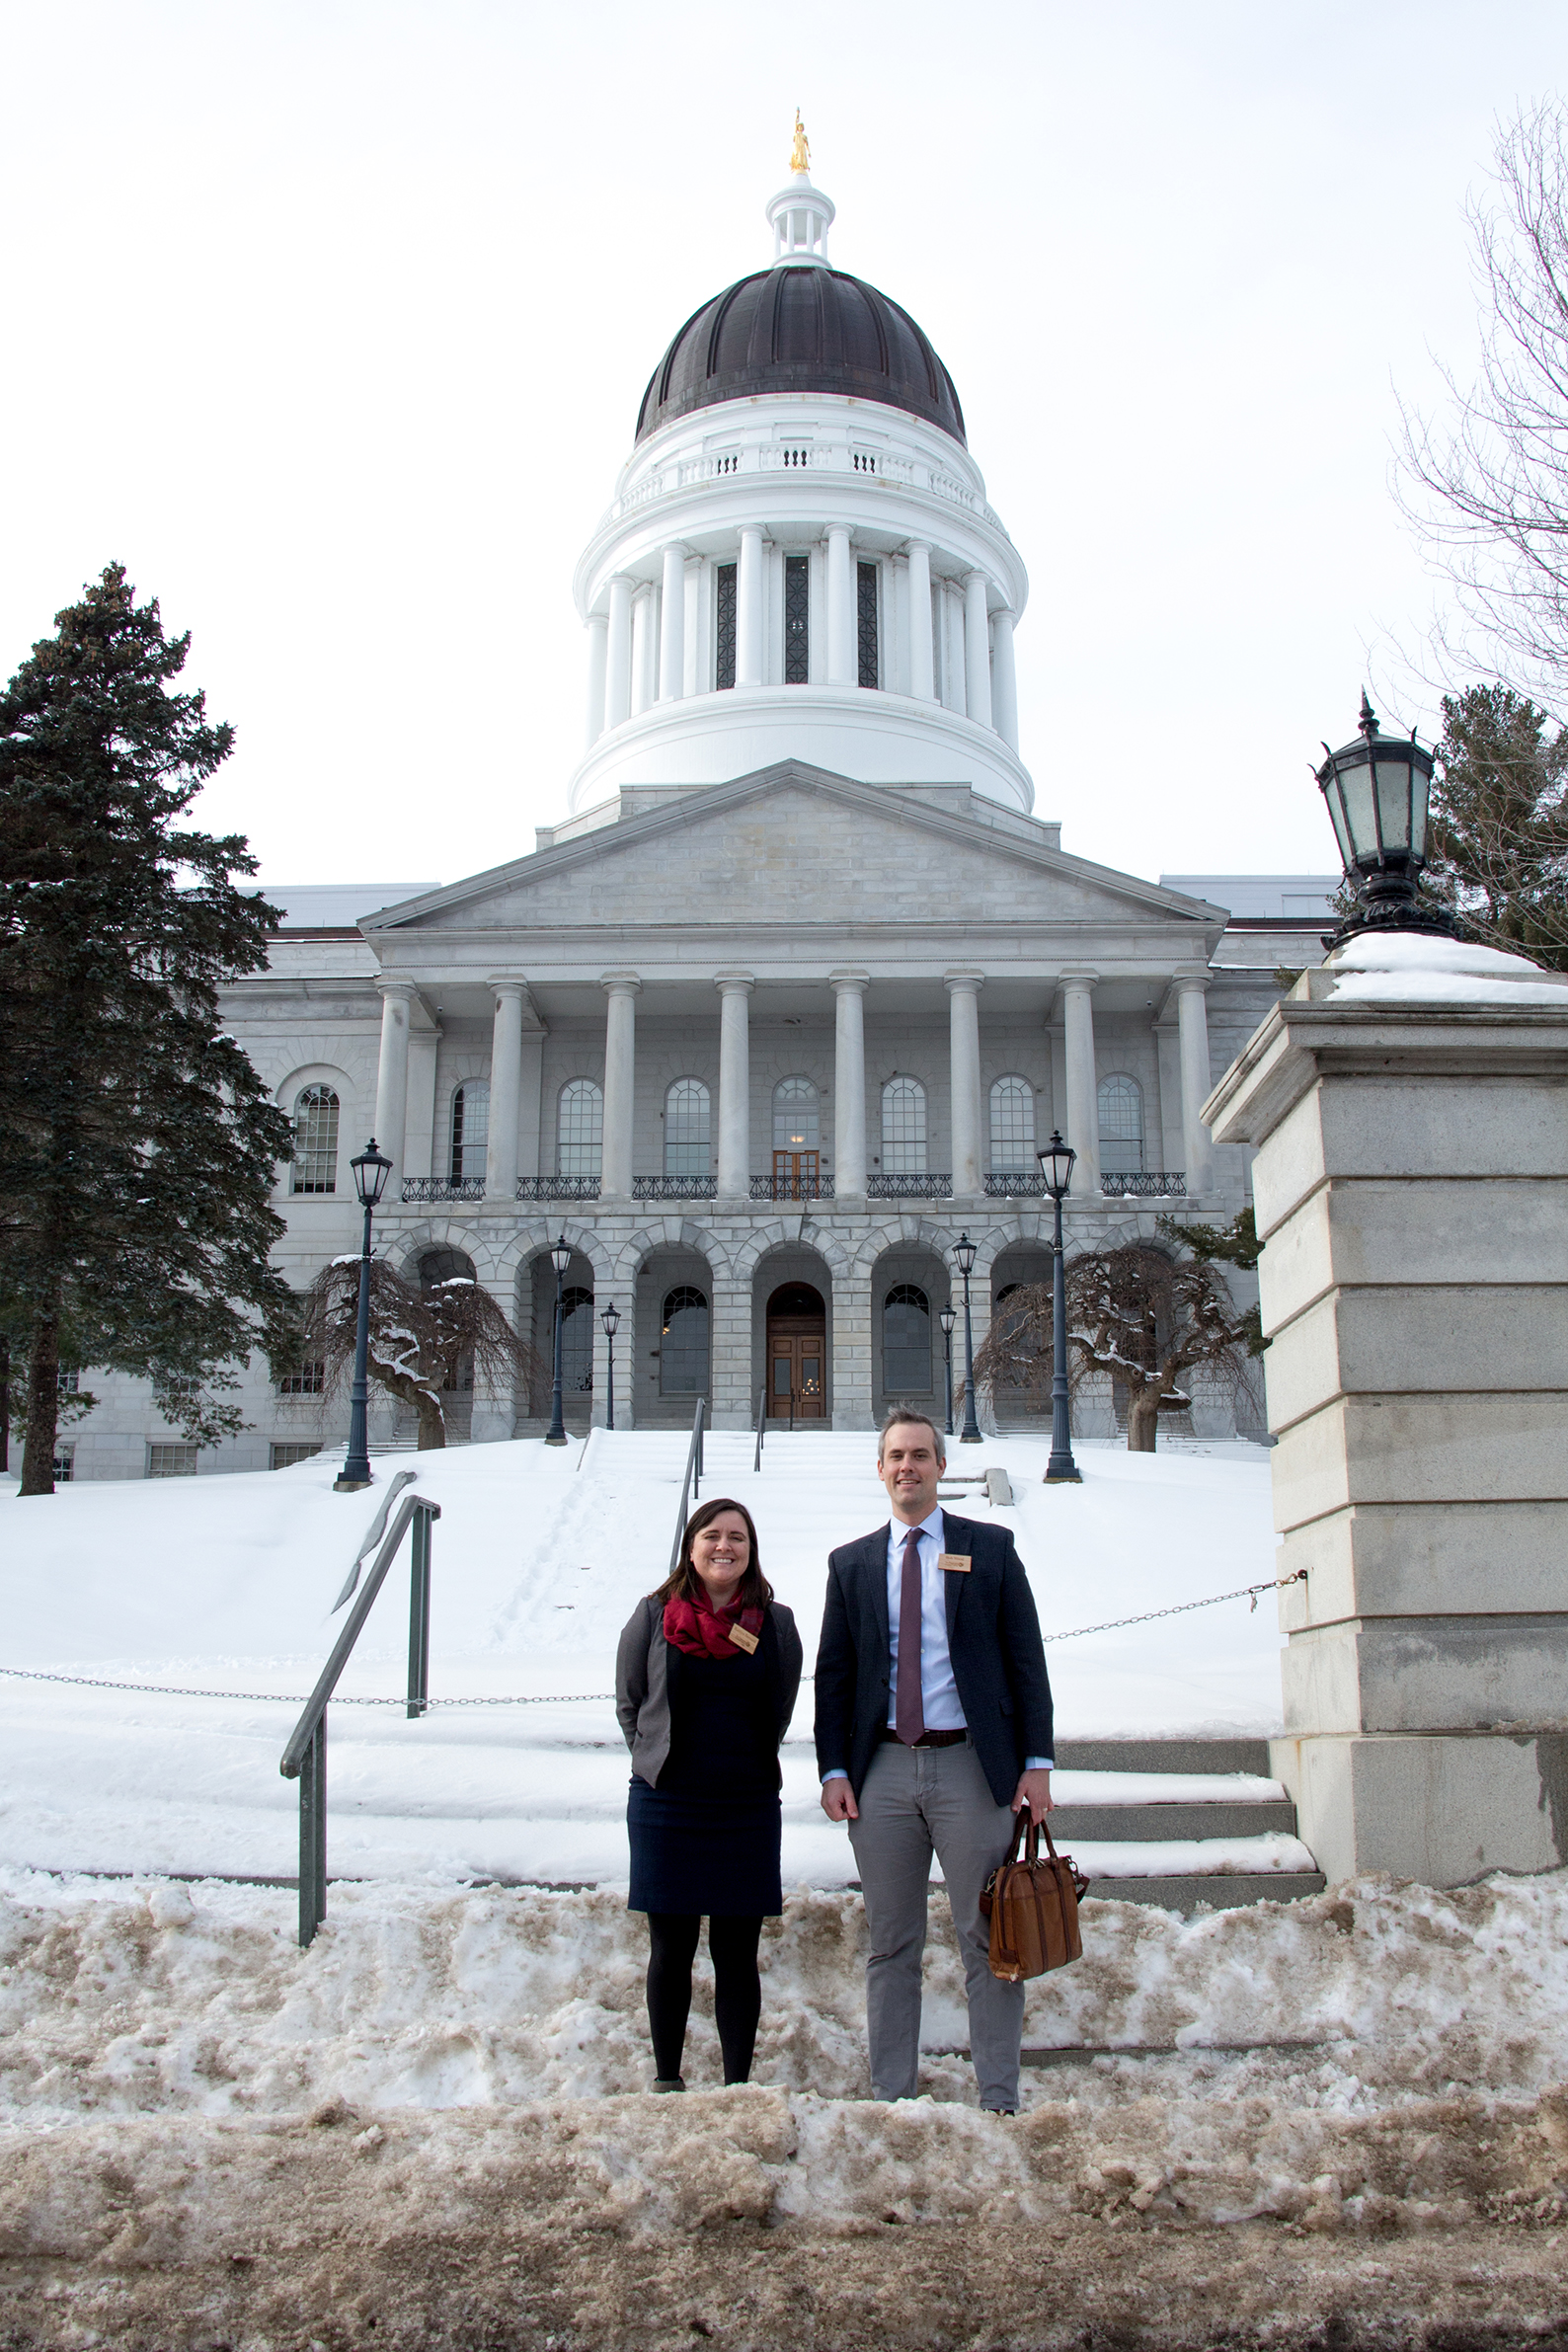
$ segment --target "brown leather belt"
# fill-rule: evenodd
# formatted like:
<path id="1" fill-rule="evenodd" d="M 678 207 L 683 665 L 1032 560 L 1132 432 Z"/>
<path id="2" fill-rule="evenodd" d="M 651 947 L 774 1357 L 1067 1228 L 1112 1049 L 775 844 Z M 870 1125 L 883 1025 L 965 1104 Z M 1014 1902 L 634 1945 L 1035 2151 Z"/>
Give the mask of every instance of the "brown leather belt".
<path id="1" fill-rule="evenodd" d="M 961 1744 L 968 1738 L 967 1730 L 927 1730 L 917 1742 L 902 1744 L 929 1748 L 944 1748 Z M 881 1738 L 888 1741 L 898 1741 L 899 1735 L 893 1727 L 883 1727 Z"/>

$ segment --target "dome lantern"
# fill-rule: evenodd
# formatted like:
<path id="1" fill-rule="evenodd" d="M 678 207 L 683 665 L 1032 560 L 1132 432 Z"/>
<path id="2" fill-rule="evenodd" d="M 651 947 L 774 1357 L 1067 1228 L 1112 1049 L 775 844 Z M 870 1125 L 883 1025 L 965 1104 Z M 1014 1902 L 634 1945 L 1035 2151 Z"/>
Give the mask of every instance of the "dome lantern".
<path id="1" fill-rule="evenodd" d="M 798 110 L 789 185 L 769 199 L 765 214 L 774 234 L 774 264 L 828 266 L 827 234 L 835 215 L 834 203 L 812 184 L 809 171 L 810 150 Z"/>

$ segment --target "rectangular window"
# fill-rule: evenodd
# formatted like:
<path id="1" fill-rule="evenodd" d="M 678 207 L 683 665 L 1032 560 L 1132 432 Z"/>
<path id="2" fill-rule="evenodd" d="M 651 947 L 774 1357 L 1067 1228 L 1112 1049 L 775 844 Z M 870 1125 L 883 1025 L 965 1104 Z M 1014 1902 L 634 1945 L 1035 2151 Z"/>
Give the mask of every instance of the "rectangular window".
<path id="1" fill-rule="evenodd" d="M 809 683 L 809 658 L 810 559 L 805 556 L 785 556 L 785 599 L 784 681 L 788 683 Z"/>
<path id="2" fill-rule="evenodd" d="M 68 1445 L 59 1448 L 55 1452 L 52 1463 L 52 1477 L 56 1484 L 72 1482 L 74 1474 L 74 1446 Z"/>
<path id="3" fill-rule="evenodd" d="M 318 1395 L 324 1392 L 325 1365 L 323 1359 L 303 1361 L 278 1380 L 278 1393 L 282 1395 Z"/>
<path id="4" fill-rule="evenodd" d="M 270 1468 L 274 1470 L 285 1468 L 299 1461 L 314 1457 L 322 1451 L 320 1443 L 294 1442 L 273 1442 L 270 1448 Z"/>
<path id="5" fill-rule="evenodd" d="M 148 1445 L 146 1474 L 149 1479 L 156 1478 L 194 1476 L 197 1474 L 197 1448 L 195 1444 L 157 1443 Z"/>
<path id="6" fill-rule="evenodd" d="M 729 563 L 716 566 L 716 690 L 734 689 L 736 680 L 737 624 L 737 564 Z"/>
<path id="7" fill-rule="evenodd" d="M 57 1378 L 58 1393 L 62 1396 L 79 1394 L 80 1384 L 80 1372 L 79 1369 L 62 1367 L 58 1370 Z"/>
<path id="8" fill-rule="evenodd" d="M 879 684 L 878 598 L 878 565 L 862 562 L 857 565 L 858 678 L 861 689 L 877 689 Z"/>

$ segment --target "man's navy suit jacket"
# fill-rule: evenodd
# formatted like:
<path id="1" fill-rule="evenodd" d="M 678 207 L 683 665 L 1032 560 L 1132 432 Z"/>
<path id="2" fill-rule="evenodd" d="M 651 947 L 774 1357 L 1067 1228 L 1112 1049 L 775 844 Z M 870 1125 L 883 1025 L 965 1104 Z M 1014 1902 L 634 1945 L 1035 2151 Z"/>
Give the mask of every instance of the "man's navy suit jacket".
<path id="1" fill-rule="evenodd" d="M 970 1572 L 944 1571 L 948 1639 L 955 1682 L 970 1735 L 998 1805 L 1010 1802 L 1027 1756 L 1053 1756 L 1053 1706 L 1035 1602 L 1009 1530 L 943 1514 L 944 1552 L 969 1555 Z M 819 1773 L 846 1769 L 857 1800 L 889 1717 L 891 1655 L 888 1583 L 888 1526 L 830 1553 L 826 1599 L 816 1672 L 816 1740 Z"/>

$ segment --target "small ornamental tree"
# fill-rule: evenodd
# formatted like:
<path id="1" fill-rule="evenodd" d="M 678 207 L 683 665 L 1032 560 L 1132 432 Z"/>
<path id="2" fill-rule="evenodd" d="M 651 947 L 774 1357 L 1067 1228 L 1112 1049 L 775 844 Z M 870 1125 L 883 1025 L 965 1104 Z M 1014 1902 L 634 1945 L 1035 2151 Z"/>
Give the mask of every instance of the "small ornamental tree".
<path id="1" fill-rule="evenodd" d="M 1236 1389 L 1245 1381 L 1250 1327 L 1215 1267 L 1191 1255 L 1174 1257 L 1147 1241 L 1134 1241 L 1108 1249 L 1083 1251 L 1064 1269 L 1070 1386 L 1075 1392 L 1092 1376 L 1109 1374 L 1124 1385 L 1128 1398 L 1128 1450 L 1154 1451 L 1158 1409 L 1192 1402 L 1185 1375 L 1200 1370 Z M 1017 1287 L 1002 1303 L 976 1360 L 976 1381 L 995 1398 L 998 1387 L 1023 1391 L 1036 1410 L 1049 1411 L 1054 1369 L 1052 1285 L 1047 1283 Z"/>
<path id="2" fill-rule="evenodd" d="M 0 696 L 0 1326 L 26 1405 L 22 1495 L 50 1494 L 63 1370 L 95 1365 L 150 1378 L 159 1410 L 190 1439 L 210 1444 L 244 1425 L 221 1393 L 238 1385 L 238 1366 L 259 1345 L 271 1358 L 286 1338 L 289 1293 L 268 1257 L 284 1226 L 270 1203 L 277 1164 L 291 1151 L 289 1128 L 242 1049 L 219 1028 L 218 990 L 230 978 L 264 968 L 277 912 L 232 881 L 257 867 L 242 836 L 213 837 L 182 822 L 198 792 L 231 750 L 232 730 L 208 722 L 201 693 L 175 691 L 190 638 L 166 639 L 156 601 L 138 605 L 122 568 L 113 564 L 37 645 Z"/>
<path id="3" fill-rule="evenodd" d="M 513 1331 L 503 1310 L 473 1278 L 454 1277 L 422 1290 L 381 1259 L 372 1259 L 367 1378 L 418 1415 L 420 1450 L 446 1446 L 446 1412 L 442 1398 L 456 1389 L 466 1369 L 489 1386 L 521 1379 L 532 1411 L 548 1378 L 536 1351 Z M 353 1378 L 360 1257 L 346 1255 L 324 1268 L 301 1297 L 298 1346 L 304 1359 L 324 1365 L 323 1407 Z"/>

